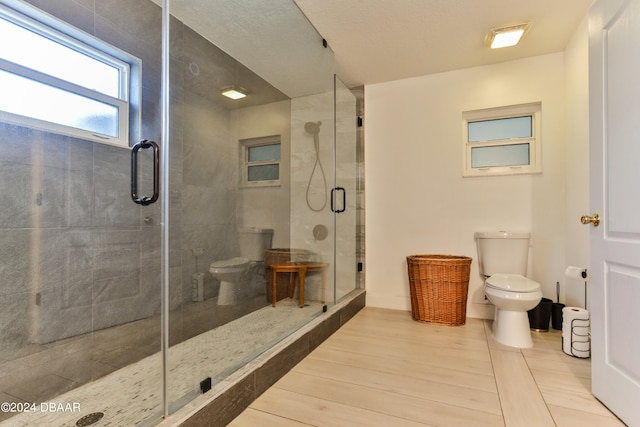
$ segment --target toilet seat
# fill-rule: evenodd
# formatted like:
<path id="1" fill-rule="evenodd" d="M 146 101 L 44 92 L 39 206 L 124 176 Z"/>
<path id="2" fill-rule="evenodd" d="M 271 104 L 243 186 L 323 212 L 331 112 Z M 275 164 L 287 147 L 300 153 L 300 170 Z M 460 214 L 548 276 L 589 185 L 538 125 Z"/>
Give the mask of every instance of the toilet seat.
<path id="1" fill-rule="evenodd" d="M 246 258 L 236 257 L 230 259 L 224 260 L 215 261 L 210 264 L 210 269 L 217 268 L 231 268 L 244 266 L 245 264 L 249 263 L 250 260 Z"/>
<path id="2" fill-rule="evenodd" d="M 540 284 L 519 274 L 507 274 L 497 273 L 486 279 L 485 283 L 486 287 L 498 290 L 517 293 L 528 293 L 540 291 Z"/>

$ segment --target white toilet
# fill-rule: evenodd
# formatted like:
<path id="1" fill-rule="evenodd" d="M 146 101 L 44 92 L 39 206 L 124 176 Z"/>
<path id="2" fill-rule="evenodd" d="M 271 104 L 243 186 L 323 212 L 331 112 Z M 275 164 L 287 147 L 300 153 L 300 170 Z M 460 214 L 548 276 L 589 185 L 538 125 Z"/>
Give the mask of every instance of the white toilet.
<path id="1" fill-rule="evenodd" d="M 240 292 L 240 279 L 251 266 L 264 261 L 264 256 L 265 250 L 271 248 L 273 233 L 273 229 L 249 228 L 239 230 L 239 239 L 240 257 L 235 257 L 230 259 L 215 261 L 210 264 L 210 272 L 214 277 L 220 281 L 217 305 L 231 305 L 237 303 Z"/>
<path id="2" fill-rule="evenodd" d="M 519 348 L 528 348 L 533 346 L 527 311 L 532 309 L 538 305 L 542 298 L 542 294 L 539 283 L 525 277 L 527 267 L 530 233 L 513 233 L 501 231 L 490 233 L 474 233 L 477 245 L 480 273 L 485 280 L 484 292 L 488 299 L 495 307 L 495 314 L 492 330 L 495 339 L 502 344 Z"/>

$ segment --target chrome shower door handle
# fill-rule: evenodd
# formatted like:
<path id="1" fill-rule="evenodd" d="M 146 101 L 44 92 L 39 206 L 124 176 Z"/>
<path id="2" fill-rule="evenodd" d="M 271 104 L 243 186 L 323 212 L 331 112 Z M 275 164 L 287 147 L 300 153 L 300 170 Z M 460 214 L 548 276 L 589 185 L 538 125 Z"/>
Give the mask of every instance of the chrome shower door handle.
<path id="1" fill-rule="evenodd" d="M 147 140 L 143 140 L 132 147 L 131 156 L 131 196 L 134 203 L 146 206 L 151 204 L 157 201 L 159 194 L 159 148 L 156 142 Z M 153 158 L 153 193 L 151 197 L 138 195 L 138 191 L 137 187 L 138 181 L 138 151 L 141 149 L 148 149 L 152 148 L 154 153 Z"/>
<path id="2" fill-rule="evenodd" d="M 331 190 L 331 211 L 335 213 L 340 213 L 345 212 L 346 208 L 346 192 L 345 188 L 341 187 L 336 187 Z M 336 205 L 335 198 L 335 192 L 337 191 L 341 191 L 342 193 L 342 209 L 336 209 L 335 206 Z"/>

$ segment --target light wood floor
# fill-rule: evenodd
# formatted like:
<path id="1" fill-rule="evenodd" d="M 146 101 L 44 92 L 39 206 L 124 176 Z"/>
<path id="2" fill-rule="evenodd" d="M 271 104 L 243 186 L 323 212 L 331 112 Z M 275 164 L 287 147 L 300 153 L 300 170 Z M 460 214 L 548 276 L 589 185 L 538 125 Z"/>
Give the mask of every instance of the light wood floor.
<path id="1" fill-rule="evenodd" d="M 561 332 L 534 333 L 534 348 L 521 350 L 500 345 L 491 338 L 489 321 L 468 318 L 466 325 L 458 327 L 440 326 L 413 321 L 409 312 L 379 309 L 366 307 L 259 398 L 229 425 L 234 427 L 279 426 L 449 426 L 516 426 L 603 427 L 624 425 L 590 394 L 590 361 L 570 357 L 561 351 Z"/>

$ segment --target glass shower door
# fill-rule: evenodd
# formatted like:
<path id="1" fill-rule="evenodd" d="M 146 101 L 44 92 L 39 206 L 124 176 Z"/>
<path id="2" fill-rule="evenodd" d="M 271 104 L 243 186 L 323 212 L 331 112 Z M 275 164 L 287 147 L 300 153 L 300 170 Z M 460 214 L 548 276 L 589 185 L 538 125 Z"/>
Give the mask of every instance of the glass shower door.
<path id="1" fill-rule="evenodd" d="M 74 425 L 85 417 L 101 418 L 115 425 L 154 423 L 161 417 L 160 376 L 160 208 L 154 204 L 154 149 L 149 142 L 136 148 L 133 164 L 131 147 L 145 139 L 161 144 L 160 111 L 161 14 L 158 5 L 145 0 L 106 2 L 52 2 L 0 0 L 1 32 L 15 25 L 11 38 L 3 32 L 0 53 L 0 72 L 13 77 L 0 80 L 0 175 L 2 208 L 0 214 L 0 394 L 8 405 L 0 414 L 1 425 Z M 14 94 L 16 80 L 25 83 L 19 95 Z M 132 163 L 139 174 L 132 187 Z M 114 79 L 116 84 L 103 88 L 100 84 Z"/>
<path id="2" fill-rule="evenodd" d="M 43 96 L 10 111 L 0 103 L 0 393 L 13 409 L 0 413 L 0 424 L 73 425 L 102 418 L 113 425 L 154 425 L 210 388 L 223 385 L 230 375 L 301 327 L 355 288 L 355 119 L 353 95 L 334 76 L 333 53 L 291 0 L 225 0 L 215 2 L 171 2 L 171 10 L 162 9 L 161 0 L 114 0 L 109 2 L 43 2 L 39 0 L 0 0 L 0 7 L 30 19 L 85 46 L 90 57 L 104 63 L 109 56 L 116 71 L 129 79 L 116 93 L 96 95 L 92 88 L 82 88 L 81 80 L 61 84 L 61 75 L 45 76 L 48 70 L 31 70 L 0 48 L 0 71 L 47 84 L 57 84 L 76 100 L 91 97 L 93 103 L 109 105 L 107 113 L 94 114 L 68 128 L 50 127 L 32 119 L 42 119 L 35 107 L 43 107 Z M 299 307 L 299 278 L 286 273 L 272 280 L 270 262 L 301 262 L 307 266 L 303 307 Z M 270 237 L 268 253 L 263 258 L 246 253 L 241 237 L 250 234 Z M 242 273 L 228 283 L 210 273 L 212 263 L 243 264 Z M 117 110 L 129 123 L 115 126 L 103 115 Z M 49 106 L 48 115 L 68 111 L 57 96 Z M 233 282 L 233 300 L 220 299 L 222 288 Z M 232 88 L 246 96 L 237 100 L 225 98 L 222 92 Z M 3 98 L 2 102 L 30 100 L 27 95 Z M 68 64 L 55 55 L 46 64 Z M 61 404 L 64 411 L 49 410 L 48 403 Z M 20 44 L 18 54 L 30 51 Z"/>
<path id="3" fill-rule="evenodd" d="M 315 317 L 334 301 L 333 270 L 334 265 L 333 214 L 329 206 L 333 177 L 334 106 L 333 53 L 291 0 L 256 2 L 252 0 L 226 0 L 214 2 L 186 1 L 171 3 L 171 58 L 170 168 L 169 183 L 171 223 L 169 229 L 169 342 L 167 382 L 169 413 L 173 413 L 203 393 L 215 393 L 229 383 L 229 376 Z M 316 262 L 306 273 L 303 307 L 299 307 L 299 278 L 291 272 L 277 272 L 274 282 L 272 265 L 291 262 Z M 270 239 L 267 251 L 247 252 L 243 238 L 261 234 Z M 322 298 L 322 265 L 324 269 L 325 294 Z M 222 95 L 234 89 L 236 100 Z"/>
<path id="4" fill-rule="evenodd" d="M 357 285 L 357 275 L 361 268 L 358 263 L 357 256 L 358 195 L 357 142 L 357 129 L 358 125 L 356 103 L 356 97 L 336 75 L 335 80 L 335 154 L 335 184 L 332 194 L 332 206 L 335 217 L 335 296 L 337 302 L 355 289 Z"/>

